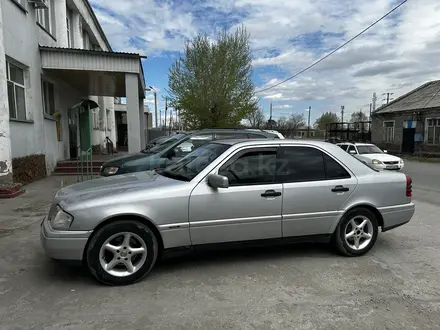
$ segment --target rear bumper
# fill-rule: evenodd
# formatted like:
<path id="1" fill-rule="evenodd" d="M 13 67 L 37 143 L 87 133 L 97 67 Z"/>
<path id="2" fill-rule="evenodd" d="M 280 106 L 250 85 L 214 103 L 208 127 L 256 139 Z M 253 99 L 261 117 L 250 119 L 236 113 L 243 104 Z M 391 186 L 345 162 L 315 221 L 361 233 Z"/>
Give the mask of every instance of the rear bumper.
<path id="1" fill-rule="evenodd" d="M 415 212 L 415 204 L 411 203 L 401 205 L 379 208 L 380 213 L 382 214 L 384 225 L 382 229 L 383 232 L 390 230 L 405 224 L 409 222 L 413 216 Z"/>
<path id="2" fill-rule="evenodd" d="M 53 259 L 81 261 L 83 257 L 84 250 L 91 232 L 83 231 L 54 231 L 50 226 L 48 221 L 45 219 L 41 222 L 40 239 L 42 245 L 47 255 Z"/>

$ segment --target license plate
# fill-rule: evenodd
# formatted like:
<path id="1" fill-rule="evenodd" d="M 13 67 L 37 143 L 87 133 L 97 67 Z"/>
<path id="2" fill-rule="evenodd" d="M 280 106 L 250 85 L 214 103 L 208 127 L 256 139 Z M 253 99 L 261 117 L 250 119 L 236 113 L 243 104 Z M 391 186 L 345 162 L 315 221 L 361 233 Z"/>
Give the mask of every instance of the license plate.
<path id="1" fill-rule="evenodd" d="M 391 165 L 393 166 L 388 166 L 385 168 L 390 169 L 396 169 L 400 168 L 396 165 Z"/>

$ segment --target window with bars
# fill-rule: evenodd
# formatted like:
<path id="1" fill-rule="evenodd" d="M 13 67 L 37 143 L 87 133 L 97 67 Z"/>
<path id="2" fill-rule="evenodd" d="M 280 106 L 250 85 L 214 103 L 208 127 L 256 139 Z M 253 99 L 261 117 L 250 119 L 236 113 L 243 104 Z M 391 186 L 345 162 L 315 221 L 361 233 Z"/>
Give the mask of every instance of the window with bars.
<path id="1" fill-rule="evenodd" d="M 48 8 L 43 8 L 37 9 L 37 21 L 45 30 L 51 34 L 53 34 L 53 5 L 52 0 L 47 0 L 47 2 Z"/>
<path id="2" fill-rule="evenodd" d="M 384 141 L 387 143 L 392 143 L 394 140 L 394 121 L 385 121 L 383 122 L 384 130 Z"/>
<path id="3" fill-rule="evenodd" d="M 49 115 L 53 115 L 55 112 L 55 90 L 54 86 L 51 82 L 44 80 L 42 80 L 42 97 L 44 114 L 45 113 Z"/>
<path id="4" fill-rule="evenodd" d="M 439 119 L 429 118 L 431 119 L 426 119 L 426 138 L 425 140 L 427 144 L 440 144 L 440 119 Z"/>
<path id="5" fill-rule="evenodd" d="M 21 68 L 6 61 L 7 88 L 8 92 L 9 114 L 12 119 L 26 120 L 26 112 L 25 91 L 24 70 Z"/>

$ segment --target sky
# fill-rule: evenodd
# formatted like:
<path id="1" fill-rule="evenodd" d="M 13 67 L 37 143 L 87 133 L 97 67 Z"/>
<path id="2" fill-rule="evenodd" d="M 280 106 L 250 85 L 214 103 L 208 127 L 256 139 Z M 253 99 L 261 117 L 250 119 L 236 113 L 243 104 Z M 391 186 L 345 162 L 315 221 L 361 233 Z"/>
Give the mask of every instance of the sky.
<path id="1" fill-rule="evenodd" d="M 251 45 L 253 52 L 253 80 L 257 91 L 271 86 L 303 69 L 354 36 L 403 0 L 392 0 L 211 0 L 89 0 L 111 44 L 114 51 L 132 52 L 147 56 L 143 63 L 147 86 L 153 86 L 157 91 L 159 109 L 164 109 L 163 97 L 167 94 L 168 68 L 180 55 L 186 42 L 200 33 L 206 33 L 214 38 L 220 30 L 234 31 L 239 25 L 244 25 L 251 36 Z M 345 120 L 354 112 L 361 110 L 368 115 L 373 93 L 377 93 L 377 106 L 383 103 L 383 93 L 394 93 L 391 97 L 396 98 L 428 81 L 440 78 L 440 0 L 410 0 L 395 12 L 363 35 L 315 67 L 299 76 L 279 86 L 256 95 L 268 120 L 270 103 L 273 102 L 273 119 L 294 114 L 303 114 L 308 117 L 307 108 L 311 107 L 311 124 L 326 110 L 340 114 L 342 104 L 345 108 Z M 146 101 L 152 110 L 154 109 L 154 94 L 147 92 Z"/>

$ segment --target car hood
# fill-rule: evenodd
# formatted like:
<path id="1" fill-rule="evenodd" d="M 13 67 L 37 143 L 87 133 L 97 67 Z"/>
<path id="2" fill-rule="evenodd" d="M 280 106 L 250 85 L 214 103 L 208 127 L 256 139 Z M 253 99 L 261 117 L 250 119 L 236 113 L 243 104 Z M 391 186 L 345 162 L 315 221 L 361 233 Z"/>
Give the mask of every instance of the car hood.
<path id="1" fill-rule="evenodd" d="M 155 154 L 156 153 L 149 153 L 148 151 L 145 153 L 142 152 L 133 154 L 118 157 L 108 161 L 103 164 L 103 167 L 119 167 L 125 164 L 130 161 L 132 161 L 143 158 L 148 157 Z"/>
<path id="2" fill-rule="evenodd" d="M 358 155 L 361 156 L 363 158 L 367 159 L 371 159 L 371 160 L 375 159 L 383 162 L 384 161 L 399 161 L 400 159 L 400 158 L 395 156 L 383 153 L 377 153 L 373 154 L 368 154 Z"/>
<path id="3" fill-rule="evenodd" d="M 184 181 L 174 180 L 160 175 L 153 171 L 146 171 L 91 180 L 79 183 L 66 187 L 58 191 L 55 197 L 56 202 L 59 203 L 64 207 L 70 205 L 88 201 L 98 198 L 102 198 L 114 195 L 118 195 L 129 192 L 135 192 L 141 190 L 149 190 L 155 188 L 169 188 L 169 187 L 185 183 Z"/>

